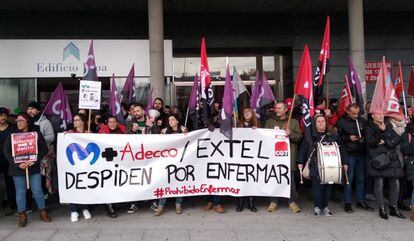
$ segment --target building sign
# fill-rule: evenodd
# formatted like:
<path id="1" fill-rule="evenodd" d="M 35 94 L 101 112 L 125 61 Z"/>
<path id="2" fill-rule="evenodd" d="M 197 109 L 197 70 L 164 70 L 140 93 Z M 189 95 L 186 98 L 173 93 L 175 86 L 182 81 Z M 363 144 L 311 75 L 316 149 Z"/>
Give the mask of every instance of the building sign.
<path id="1" fill-rule="evenodd" d="M 71 73 L 75 73 L 77 77 L 82 77 L 84 70 L 84 62 L 86 61 L 89 47 L 91 40 L 0 40 L 0 78 L 19 78 L 54 77 L 71 77 Z M 110 77 L 113 73 L 117 76 L 127 76 L 131 67 L 135 62 L 135 76 L 150 77 L 149 44 L 149 40 L 94 40 L 94 51 L 97 68 L 98 77 Z M 165 76 L 173 76 L 172 61 L 172 40 L 164 40 L 164 60 Z"/>
<path id="2" fill-rule="evenodd" d="M 376 82 L 377 77 L 379 73 L 382 63 L 382 61 L 366 61 L 365 64 L 365 76 L 366 82 L 371 83 Z M 386 62 L 388 69 L 391 69 L 392 65 L 392 62 Z"/>

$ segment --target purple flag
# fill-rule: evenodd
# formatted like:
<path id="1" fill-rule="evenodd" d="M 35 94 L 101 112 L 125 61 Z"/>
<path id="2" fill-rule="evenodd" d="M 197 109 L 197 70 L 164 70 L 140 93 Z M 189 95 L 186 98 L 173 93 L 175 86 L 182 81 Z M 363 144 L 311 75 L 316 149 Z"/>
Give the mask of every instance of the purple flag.
<path id="1" fill-rule="evenodd" d="M 124 85 L 121 93 L 124 99 L 125 98 L 127 101 L 125 102 L 129 103 L 135 100 L 136 95 L 135 91 L 134 68 L 134 64 L 133 64 L 129 73 L 126 81 Z"/>
<path id="2" fill-rule="evenodd" d="M 359 78 L 358 73 L 354 65 L 352 60 L 352 56 L 350 54 L 349 59 L 349 65 L 348 82 L 352 96 L 356 99 L 351 101 L 354 102 L 356 101 L 360 108 L 360 114 L 364 114 L 365 110 L 364 109 L 364 104 L 362 90 L 361 83 Z"/>
<path id="3" fill-rule="evenodd" d="M 113 75 L 111 80 L 110 93 L 110 103 L 109 108 L 111 115 L 117 117 L 117 118 L 120 123 L 124 123 L 124 118 L 122 114 L 120 101 L 119 96 L 117 90 L 117 86 L 116 86 L 114 74 Z"/>
<path id="4" fill-rule="evenodd" d="M 69 103 L 68 98 L 63 88 L 62 83 L 59 83 L 52 96 L 44 109 L 43 114 L 50 119 L 53 125 L 56 132 L 63 131 L 67 129 L 68 124 L 72 123 L 72 115 Z"/>
<path id="5" fill-rule="evenodd" d="M 148 99 L 147 103 L 146 110 L 145 109 L 147 116 L 148 114 L 150 109 L 153 109 L 153 99 L 152 95 L 153 93 L 153 89 L 151 88 L 149 92 L 148 90 Z"/>
<path id="6" fill-rule="evenodd" d="M 251 102 L 251 108 L 255 110 L 257 116 L 261 119 L 265 118 L 265 113 L 261 113 L 263 112 L 262 107 L 275 101 L 275 97 L 274 96 L 271 88 L 268 83 L 267 79 L 264 73 L 262 75 L 260 79 L 259 77 L 259 73 L 257 73 L 256 78 L 256 80 L 253 87 L 251 99 L 250 104 Z"/>
<path id="7" fill-rule="evenodd" d="M 199 114 L 198 116 L 199 108 L 199 78 L 197 73 L 194 78 L 194 81 L 191 94 L 190 97 L 188 107 L 188 114 L 186 118 L 185 122 L 185 126 L 187 126 L 187 122 L 188 116 L 189 114 L 190 119 L 192 123 L 192 127 L 194 130 L 198 129 L 199 125 Z"/>
<path id="8" fill-rule="evenodd" d="M 84 75 L 83 80 L 87 80 L 98 81 L 97 72 L 96 67 L 94 54 L 93 47 L 93 39 L 90 44 L 90 46 L 86 62 L 84 64 Z"/>
<path id="9" fill-rule="evenodd" d="M 233 122 L 232 118 L 234 99 L 233 90 L 233 86 L 229 69 L 229 67 L 227 64 L 226 71 L 226 75 L 224 91 L 222 102 L 221 118 L 220 125 L 220 132 L 227 137 L 227 138 L 232 139 L 232 134 Z"/>

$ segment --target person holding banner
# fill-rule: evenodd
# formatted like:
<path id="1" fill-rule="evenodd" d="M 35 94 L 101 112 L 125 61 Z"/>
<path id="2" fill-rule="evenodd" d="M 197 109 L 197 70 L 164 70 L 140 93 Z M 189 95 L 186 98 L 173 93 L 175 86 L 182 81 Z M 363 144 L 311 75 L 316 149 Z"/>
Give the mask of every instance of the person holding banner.
<path id="1" fill-rule="evenodd" d="M 344 202 L 345 204 L 344 209 L 346 213 L 353 213 L 352 204 L 352 183 L 355 178 L 356 194 L 356 208 L 363 209 L 369 211 L 374 211 L 374 209 L 367 204 L 365 200 L 365 183 L 364 179 L 365 173 L 365 157 L 366 153 L 365 146 L 365 141 L 363 136 L 366 126 L 366 120 L 359 116 L 360 112 L 360 106 L 356 103 L 352 103 L 347 108 L 347 113 L 343 115 L 336 125 L 338 135 L 339 135 L 347 150 L 348 156 L 349 167 L 348 171 L 349 185 L 345 185 L 344 192 Z"/>
<path id="2" fill-rule="evenodd" d="M 182 126 L 180 122 L 180 116 L 176 114 L 175 114 L 168 116 L 168 121 L 167 126 L 165 129 L 161 130 L 161 134 L 171 134 L 188 133 L 186 127 Z M 155 213 L 155 216 L 160 216 L 164 213 L 165 209 L 165 205 L 167 200 L 166 198 L 161 198 L 160 200 L 159 198 L 158 206 Z M 183 212 L 182 207 L 183 198 L 181 197 L 177 197 L 175 203 L 176 208 L 176 212 L 177 214 L 181 214 Z"/>
<path id="3" fill-rule="evenodd" d="M 71 203 L 70 202 L 69 207 L 71 214 L 71 222 L 77 222 L 79 219 L 79 212 L 81 209 L 84 219 L 91 219 L 91 215 L 89 210 L 89 206 L 87 205 L 75 204 Z M 87 120 L 86 115 L 82 114 L 77 114 L 73 116 L 73 129 L 66 132 L 69 133 L 88 133 L 87 128 Z"/>
<path id="4" fill-rule="evenodd" d="M 291 195 L 289 201 L 289 208 L 292 212 L 297 213 L 301 211 L 300 207 L 296 202 L 297 197 L 296 182 L 297 171 L 296 166 L 297 148 L 299 144 L 302 139 L 303 135 L 300 129 L 298 121 L 295 119 L 291 119 L 288 127 L 288 108 L 286 102 L 279 102 L 274 105 L 274 116 L 266 121 L 265 128 L 272 129 L 282 129 L 286 130 L 286 134 L 289 138 L 290 142 L 291 164 L 291 175 L 292 179 L 291 186 Z M 271 201 L 268 208 L 268 212 L 273 212 L 277 210 L 278 198 L 274 197 L 269 201 Z"/>
<path id="5" fill-rule="evenodd" d="M 314 217 L 320 217 L 322 213 L 326 216 L 332 216 L 332 214 L 328 207 L 328 202 L 330 198 L 331 188 L 331 184 L 321 184 L 321 178 L 318 170 L 319 166 L 317 158 L 317 143 L 332 143 L 336 142 L 339 146 L 341 160 L 344 170 L 347 171 L 348 167 L 347 161 L 348 159 L 346 151 L 342 142 L 337 134 L 333 133 L 328 130 L 328 122 L 324 116 L 319 114 L 314 116 L 315 128 L 314 127 L 313 143 L 305 140 L 301 144 L 298 155 L 298 168 L 302 171 L 307 161 L 309 162 L 310 174 L 312 185 L 312 194 L 314 202 Z"/>
<path id="6" fill-rule="evenodd" d="M 26 113 L 22 112 L 18 114 L 16 119 L 17 125 L 17 131 L 14 133 L 26 133 L 35 132 L 37 137 L 35 144 L 37 147 L 37 154 L 35 161 L 22 161 L 16 162 L 16 157 L 18 156 L 19 148 L 14 148 L 18 145 L 12 142 L 12 135 L 9 136 L 4 144 L 4 152 L 5 156 L 9 162 L 9 174 L 13 177 L 16 193 L 16 198 L 19 217 L 18 222 L 18 227 L 24 227 L 27 225 L 26 206 L 26 193 L 29 185 L 38 208 L 40 215 L 40 220 L 44 222 L 51 222 L 51 219 L 48 215 L 45 202 L 44 195 L 42 188 L 40 170 L 40 160 L 45 157 L 48 152 L 48 150 L 46 142 L 38 127 L 34 125 L 34 121 L 32 117 Z M 32 142 L 27 143 L 28 148 L 33 147 Z M 24 142 L 24 139 L 19 141 Z"/>
<path id="7" fill-rule="evenodd" d="M 256 128 L 260 128 L 260 123 L 255 114 L 252 108 L 245 108 L 238 122 L 237 126 L 243 128 L 251 128 L 255 129 Z M 257 212 L 254 201 L 254 196 L 249 196 L 251 197 L 238 197 L 237 200 L 237 206 L 236 210 L 237 212 L 241 212 L 242 211 L 244 207 L 244 203 L 245 199 L 247 199 L 248 207 L 249 210 L 253 212 Z"/>
<path id="8" fill-rule="evenodd" d="M 383 192 L 384 187 L 383 183 L 384 179 L 388 179 L 389 189 L 390 215 L 400 218 L 406 218 L 400 212 L 397 205 L 400 187 L 398 179 L 404 175 L 403 169 L 396 150 L 397 147 L 400 143 L 400 137 L 393 129 L 392 124 L 388 121 L 384 121 L 383 115 L 372 113 L 372 120 L 369 121 L 365 132 L 365 138 L 367 145 L 368 162 L 366 163 L 367 167 L 367 175 L 374 178 L 374 187 L 375 197 L 379 207 L 379 216 L 384 219 L 388 219 L 388 215 L 384 203 L 384 196 Z"/>
<path id="9" fill-rule="evenodd" d="M 165 110 L 164 107 L 164 101 L 160 98 L 155 98 L 154 101 L 152 108 L 156 110 L 161 114 L 157 117 L 156 121 L 157 125 L 158 126 L 162 129 L 164 129 L 165 128 L 167 124 L 166 125 L 168 115 Z"/>

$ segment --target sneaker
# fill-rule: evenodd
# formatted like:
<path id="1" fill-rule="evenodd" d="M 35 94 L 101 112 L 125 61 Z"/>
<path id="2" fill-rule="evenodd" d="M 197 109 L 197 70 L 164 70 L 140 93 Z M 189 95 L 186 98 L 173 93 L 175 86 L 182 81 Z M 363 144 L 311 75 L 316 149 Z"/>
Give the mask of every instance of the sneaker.
<path id="1" fill-rule="evenodd" d="M 375 209 L 371 207 L 365 202 L 357 202 L 356 207 L 359 209 L 363 209 L 367 211 L 374 212 L 375 210 Z"/>
<path id="2" fill-rule="evenodd" d="M 277 209 L 277 203 L 273 202 L 272 201 L 269 205 L 268 210 L 267 208 L 268 212 L 275 212 Z"/>
<path id="3" fill-rule="evenodd" d="M 208 211 L 212 209 L 213 209 L 213 203 L 212 202 L 208 202 L 203 208 L 203 210 Z"/>
<path id="4" fill-rule="evenodd" d="M 71 222 L 77 222 L 79 219 L 79 213 L 77 212 L 71 212 Z"/>
<path id="5" fill-rule="evenodd" d="M 332 216 L 332 214 L 330 210 L 329 211 L 328 207 L 325 207 L 323 210 L 324 215 L 328 217 Z"/>
<path id="6" fill-rule="evenodd" d="M 91 219 L 91 215 L 89 211 L 90 210 L 85 209 L 84 211 L 83 209 L 83 213 L 82 211 L 84 219 L 86 220 Z"/>
<path id="7" fill-rule="evenodd" d="M 158 202 L 157 201 L 153 201 L 151 204 L 150 209 L 154 210 L 155 212 L 158 207 Z"/>
<path id="8" fill-rule="evenodd" d="M 183 211 L 182 208 L 181 204 L 176 204 L 176 213 L 178 214 L 182 214 Z"/>
<path id="9" fill-rule="evenodd" d="M 136 212 L 138 209 L 137 205 L 135 204 L 131 204 L 130 208 L 127 210 L 128 215 L 129 214 L 132 214 Z"/>
<path id="10" fill-rule="evenodd" d="M 33 212 L 33 209 L 30 208 L 26 210 L 26 214 L 29 214 Z"/>
<path id="11" fill-rule="evenodd" d="M 213 207 L 213 211 L 217 212 L 218 213 L 225 213 L 225 210 L 223 205 L 219 204 L 219 205 Z"/>
<path id="12" fill-rule="evenodd" d="M 299 206 L 294 202 L 292 202 L 289 206 L 289 208 L 292 212 L 297 213 L 301 212 L 301 210 Z"/>
<path id="13" fill-rule="evenodd" d="M 314 211 L 313 217 L 317 218 L 321 216 L 321 211 L 317 206 L 316 208 L 315 206 Z"/>
<path id="14" fill-rule="evenodd" d="M 158 206 L 158 207 L 155 213 L 155 216 L 160 216 L 164 213 L 165 209 L 165 207 L 163 206 Z"/>

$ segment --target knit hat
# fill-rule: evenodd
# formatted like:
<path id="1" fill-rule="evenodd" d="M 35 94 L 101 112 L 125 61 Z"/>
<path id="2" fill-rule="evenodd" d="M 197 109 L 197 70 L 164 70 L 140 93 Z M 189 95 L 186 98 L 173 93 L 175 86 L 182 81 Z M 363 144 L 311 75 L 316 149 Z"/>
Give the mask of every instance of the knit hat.
<path id="1" fill-rule="evenodd" d="M 33 108 L 39 110 L 41 110 L 40 104 L 37 102 L 34 101 L 30 103 L 27 107 L 29 108 Z"/>
<path id="2" fill-rule="evenodd" d="M 10 114 L 10 110 L 4 107 L 0 107 L 0 114 L 4 114 L 9 115 Z"/>

